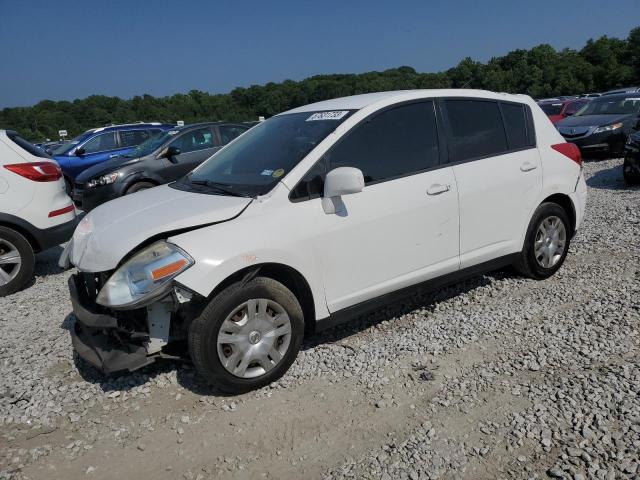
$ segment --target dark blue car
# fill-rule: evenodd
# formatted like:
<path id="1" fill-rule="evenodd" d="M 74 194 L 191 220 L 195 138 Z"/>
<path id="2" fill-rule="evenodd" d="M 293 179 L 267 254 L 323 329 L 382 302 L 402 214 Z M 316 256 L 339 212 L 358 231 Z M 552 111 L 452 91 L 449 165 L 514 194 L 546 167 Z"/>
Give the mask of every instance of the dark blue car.
<path id="1" fill-rule="evenodd" d="M 63 144 L 52 152 L 52 156 L 59 164 L 63 172 L 69 191 L 77 175 L 86 169 L 100 163 L 129 152 L 138 145 L 157 133 L 171 129 L 174 125 L 155 123 L 135 123 L 137 124 L 117 125 L 97 128 L 89 130 L 76 137 L 70 142 Z"/>

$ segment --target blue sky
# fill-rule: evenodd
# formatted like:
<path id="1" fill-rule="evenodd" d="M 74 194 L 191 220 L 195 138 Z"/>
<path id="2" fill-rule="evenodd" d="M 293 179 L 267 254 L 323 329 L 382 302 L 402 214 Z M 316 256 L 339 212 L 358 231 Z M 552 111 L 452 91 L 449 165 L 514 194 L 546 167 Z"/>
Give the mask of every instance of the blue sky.
<path id="1" fill-rule="evenodd" d="M 544 42 L 557 47 L 581 47 L 587 39 L 605 34 L 625 38 L 631 28 L 640 25 L 639 0 L 617 0 L 613 9 L 600 0 L 564 1 L 473 0 L 439 1 L 281 0 L 262 1 L 192 0 L 54 0 L 0 0 L 0 107 L 30 105 L 44 99 L 76 99 L 99 93 L 127 98 L 144 93 L 160 96 L 196 89 L 218 93 L 244 86 L 288 79 L 299 80 L 315 74 L 334 73 L 355 73 L 408 65 L 422 72 L 442 70 L 455 65 L 466 56 L 483 61 L 517 48 L 528 48 Z"/>

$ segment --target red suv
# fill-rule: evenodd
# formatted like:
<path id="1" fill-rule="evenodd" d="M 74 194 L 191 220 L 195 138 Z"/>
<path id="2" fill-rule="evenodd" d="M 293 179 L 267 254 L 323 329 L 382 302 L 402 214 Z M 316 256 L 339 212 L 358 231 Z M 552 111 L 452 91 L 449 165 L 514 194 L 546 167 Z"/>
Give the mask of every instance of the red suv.
<path id="1" fill-rule="evenodd" d="M 554 124 L 567 117 L 575 114 L 578 110 L 591 101 L 591 98 L 577 98 L 579 99 L 561 100 L 540 101 L 538 104 L 548 116 L 552 123 Z"/>

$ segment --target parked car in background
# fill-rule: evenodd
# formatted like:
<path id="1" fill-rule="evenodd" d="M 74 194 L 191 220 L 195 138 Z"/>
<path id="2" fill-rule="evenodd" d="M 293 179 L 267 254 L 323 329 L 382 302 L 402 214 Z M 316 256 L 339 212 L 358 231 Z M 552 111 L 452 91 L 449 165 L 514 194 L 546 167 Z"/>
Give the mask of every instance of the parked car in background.
<path id="1" fill-rule="evenodd" d="M 635 132 L 630 134 L 625 147 L 625 154 L 623 166 L 623 175 L 625 182 L 629 185 L 640 185 L 640 131 Z"/>
<path id="2" fill-rule="evenodd" d="M 633 93 L 640 92 L 640 87 L 635 86 L 633 87 L 627 87 L 616 89 L 610 90 L 603 93 L 601 94 L 604 96 L 611 95 L 615 95 L 625 93 Z"/>
<path id="3" fill-rule="evenodd" d="M 558 122 L 556 126 L 565 139 L 577 145 L 583 152 L 594 153 L 603 153 L 613 155 L 619 155 L 624 151 L 624 147 L 627 137 L 631 132 L 640 128 L 640 94 L 626 93 L 627 94 L 607 95 L 594 99 L 577 112 L 574 116 L 568 117 Z"/>
<path id="4" fill-rule="evenodd" d="M 548 116 L 552 123 L 556 123 L 565 118 L 574 115 L 578 110 L 591 101 L 591 99 L 581 98 L 577 99 L 573 99 L 561 101 L 542 102 L 538 102 L 538 104 L 541 108 Z"/>
<path id="5" fill-rule="evenodd" d="M 597 98 L 601 96 L 603 94 L 599 93 L 587 93 L 583 94 L 581 94 L 580 93 L 579 98 Z"/>
<path id="6" fill-rule="evenodd" d="M 76 226 L 74 206 L 66 193 L 62 173 L 57 163 L 41 150 L 22 138 L 14 131 L 0 130 L 0 296 L 4 296 L 23 288 L 33 277 L 36 252 L 58 245 L 70 239 Z"/>
<path id="7" fill-rule="evenodd" d="M 69 142 L 62 145 L 52 152 L 52 156 L 59 164 L 63 172 L 69 193 L 70 193 L 74 180 L 79 173 L 92 166 L 128 152 L 152 136 L 163 131 L 171 129 L 173 125 L 152 122 L 110 126 L 91 129 L 76 137 Z"/>
<path id="8" fill-rule="evenodd" d="M 283 375 L 296 358 L 305 332 L 332 326 L 398 298 L 512 264 L 529 277 L 542 280 L 554 274 L 564 262 L 572 237 L 581 224 L 587 192 L 578 148 L 564 140 L 529 96 L 459 89 L 382 92 L 324 101 L 291 110 L 258 124 L 179 181 L 117 199 L 87 214 L 60 258 L 62 266 L 76 265 L 78 272 L 70 277 L 70 294 L 76 321 L 70 333 L 77 354 L 103 371 L 134 370 L 157 360 L 166 348 L 176 352 L 185 343 L 199 373 L 222 390 L 237 393 L 267 385 Z"/>
<path id="9" fill-rule="evenodd" d="M 111 199 L 176 180 L 187 174 L 223 146 L 247 130 L 249 126 L 224 123 L 202 123 L 172 129 L 150 138 L 125 155 L 116 157 L 86 169 L 76 177 L 72 195 L 75 205 L 86 212 Z"/>

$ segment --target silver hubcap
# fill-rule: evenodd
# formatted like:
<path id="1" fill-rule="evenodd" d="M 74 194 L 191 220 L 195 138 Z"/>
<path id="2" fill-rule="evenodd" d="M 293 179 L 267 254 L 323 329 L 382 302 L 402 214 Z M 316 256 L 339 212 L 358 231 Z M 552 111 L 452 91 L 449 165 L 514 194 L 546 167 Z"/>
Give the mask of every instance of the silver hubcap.
<path id="1" fill-rule="evenodd" d="M 545 268 L 551 268 L 557 264 L 561 258 L 566 248 L 566 230 L 564 224 L 559 217 L 551 216 L 544 219 L 538 228 L 536 233 L 534 249 L 536 259 L 539 265 Z"/>
<path id="2" fill-rule="evenodd" d="M 16 247 L 11 243 L 4 239 L 0 239 L 0 286 L 6 285 L 18 275 L 21 265 L 21 257 Z"/>
<path id="3" fill-rule="evenodd" d="M 224 320 L 219 332 L 217 342 L 217 350 L 220 361 L 227 371 L 240 378 L 254 378 L 262 375 L 273 369 L 284 357 L 289 347 L 291 338 L 291 325 L 289 317 L 283 307 L 273 300 L 265 299 L 251 299 L 235 308 L 233 312 Z"/>

